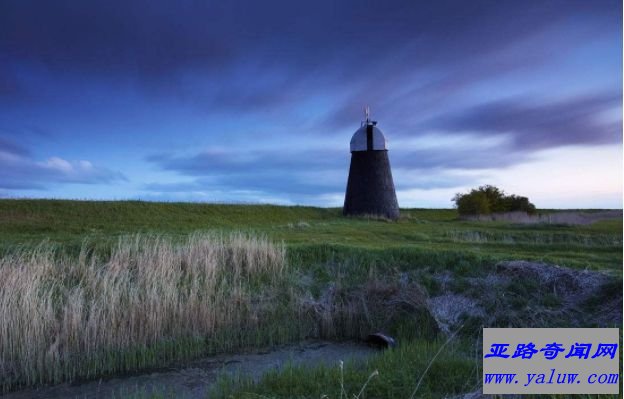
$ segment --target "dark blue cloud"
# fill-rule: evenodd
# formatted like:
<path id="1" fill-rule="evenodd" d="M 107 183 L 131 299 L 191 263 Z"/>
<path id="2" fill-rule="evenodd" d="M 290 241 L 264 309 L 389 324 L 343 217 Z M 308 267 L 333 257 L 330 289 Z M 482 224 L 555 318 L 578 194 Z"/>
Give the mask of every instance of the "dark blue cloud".
<path id="1" fill-rule="evenodd" d="M 146 160 L 157 163 L 162 169 L 180 172 L 187 175 L 210 175 L 216 173 L 226 174 L 261 170 L 268 171 L 288 171 L 292 168 L 310 170 L 324 169 L 342 167 L 344 163 L 339 160 L 345 157 L 345 152 L 331 149 L 318 149 L 289 151 L 281 148 L 274 150 L 258 150 L 248 149 L 238 150 L 234 149 L 222 150 L 209 150 L 190 156 L 177 156 L 170 154 L 161 154 L 150 156 Z"/>
<path id="2" fill-rule="evenodd" d="M 192 183 L 181 183 L 165 184 L 155 183 L 147 184 L 144 188 L 149 191 L 164 192 L 198 191 L 213 190 L 252 190 L 270 194 L 289 195 L 315 194 L 335 191 L 342 188 L 342 172 L 349 166 L 344 151 L 318 150 L 289 151 L 282 148 L 270 151 L 243 150 L 238 152 L 230 150 L 208 151 L 189 156 L 177 156 L 170 154 L 161 154 L 148 157 L 149 161 L 166 170 L 175 172 L 182 176 L 196 177 Z"/>
<path id="3" fill-rule="evenodd" d="M 19 96 L 22 90 L 18 81 L 15 77 L 10 75 L 7 71 L 0 69 L 0 100 L 4 98 L 9 98 L 13 99 Z"/>
<path id="4" fill-rule="evenodd" d="M 293 2 L 289 1 L 216 3 L 206 2 L 131 1 L 127 2 L 96 1 L 78 5 L 72 1 L 41 2 L 26 0 L 0 3 L 0 51 L 3 55 L 3 63 L 36 63 L 58 72 L 130 77 L 151 90 L 165 89 L 214 107 L 251 108 L 280 104 L 297 90 L 296 82 L 312 74 L 316 77 L 314 85 L 327 87 L 361 85 L 361 91 L 367 93 L 392 77 L 398 78 L 389 88 L 402 85 L 401 76 L 416 68 L 422 70 L 451 67 L 451 71 L 465 69 L 480 59 L 496 57 L 500 51 L 556 24 L 580 16 L 619 35 L 621 28 L 621 4 L 616 1 L 552 1 L 527 3 L 479 1 L 462 2 L 452 1 L 423 2 L 395 1 Z M 212 92 L 189 90 L 182 77 L 188 73 L 212 79 Z M 230 73 L 233 66 L 252 65 L 244 84 L 218 81 Z M 275 73 L 286 74 L 289 79 L 275 81 L 274 85 L 254 87 L 254 82 L 265 80 Z M 479 73 L 483 75 L 502 69 L 498 62 L 481 63 Z M 9 94 L 19 89 L 19 79 L 13 78 L 1 85 Z M 533 61 L 531 54 L 514 59 L 516 66 Z M 448 88 L 448 80 L 442 80 L 433 90 Z M 571 37 L 569 42 L 552 43 L 557 46 L 575 45 Z"/>
<path id="5" fill-rule="evenodd" d="M 525 98 L 514 98 L 468 108 L 422 123 L 423 130 L 433 129 L 451 134 L 469 133 L 478 137 L 505 138 L 498 143 L 485 145 L 483 140 L 473 140 L 468 136 L 454 144 L 424 148 L 399 146 L 391 151 L 392 167 L 414 174 L 437 174 L 445 170 L 470 170 L 499 169 L 530 161 L 535 150 L 571 145 L 594 145 L 618 143 L 621 139 L 621 121 L 603 121 L 600 117 L 606 112 L 621 109 L 621 99 L 618 93 L 604 93 L 556 102 L 539 102 Z M 349 158 L 347 151 L 335 149 L 290 149 L 281 147 L 273 150 L 255 150 L 251 148 L 236 148 L 209 150 L 191 155 L 160 154 L 150 156 L 146 159 L 164 170 L 173 171 L 183 176 L 203 177 L 188 185 L 148 185 L 145 189 L 157 191 L 204 190 L 212 188 L 227 189 L 247 188 L 277 194 L 293 193 L 338 192 L 344 189 L 344 177 L 340 177 L 341 173 L 346 175 Z M 409 183 L 403 188 L 448 188 L 449 182 L 460 184 L 458 180 L 442 176 Z M 311 170 L 320 175 L 337 176 L 332 182 L 306 178 Z M 399 140 L 410 136 L 399 131 L 393 137 Z"/>
<path id="6" fill-rule="evenodd" d="M 563 101 L 546 103 L 527 98 L 517 98 L 498 101 L 472 107 L 454 114 L 450 114 L 430 122 L 429 126 L 447 131 L 456 132 L 475 131 L 487 135 L 509 135 L 513 141 L 513 146 L 516 151 L 530 152 L 536 149 L 543 149 L 569 145 L 591 145 L 608 144 L 621 142 L 621 132 L 622 122 L 621 117 L 610 121 L 600 120 L 606 112 L 616 111 L 621 115 L 622 106 L 621 93 L 611 92 L 574 98 Z"/>
<path id="7" fill-rule="evenodd" d="M 363 105 L 369 104 L 393 144 L 390 155 L 400 189 L 450 187 L 468 182 L 448 173 L 453 170 L 499 169 L 530 161 L 537 150 L 570 145 L 613 144 L 620 140 L 621 118 L 604 118 L 604 114 L 621 112 L 621 1 L 554 0 L 537 2 L 491 1 L 322 1 L 318 2 L 256 1 L 211 2 L 150 0 L 73 2 L 25 0 L 0 2 L 0 154 L 0 188 L 48 187 L 67 182 L 113 184 L 123 180 L 121 173 L 80 161 L 72 162 L 56 157 L 100 160 L 150 183 L 140 188 L 150 192 L 251 191 L 289 197 L 295 201 L 344 190 L 349 159 L 347 148 L 350 133 L 357 127 Z M 404 143 L 426 136 L 443 140 L 468 133 L 473 136 L 452 144 L 421 148 Z M 173 173 L 187 183 L 164 183 L 157 177 Z M 497 144 L 483 146 L 488 139 Z"/>
<path id="8" fill-rule="evenodd" d="M 211 150 L 188 156 L 169 154 L 150 155 L 147 160 L 164 170 L 175 172 L 180 176 L 193 178 L 191 182 L 163 184 L 155 182 L 144 185 L 144 190 L 155 192 L 174 192 L 254 190 L 261 193 L 291 198 L 295 202 L 303 196 L 310 196 L 326 193 L 344 192 L 350 159 L 350 154 L 347 150 L 297 149 L 278 148 L 273 150 Z M 528 154 L 511 150 L 503 152 L 493 151 L 491 147 L 481 147 L 469 144 L 468 140 L 461 145 L 424 149 L 397 148 L 390 151 L 391 164 L 397 175 L 405 176 L 405 180 L 397 180 L 397 189 L 429 189 L 455 187 L 470 182 L 469 178 L 449 175 L 445 171 L 454 169 L 471 170 L 506 167 L 528 159 Z"/>
<path id="9" fill-rule="evenodd" d="M 0 153 L 12 154 L 16 156 L 27 156 L 31 153 L 28 149 L 19 144 L 14 142 L 11 140 L 0 137 Z"/>

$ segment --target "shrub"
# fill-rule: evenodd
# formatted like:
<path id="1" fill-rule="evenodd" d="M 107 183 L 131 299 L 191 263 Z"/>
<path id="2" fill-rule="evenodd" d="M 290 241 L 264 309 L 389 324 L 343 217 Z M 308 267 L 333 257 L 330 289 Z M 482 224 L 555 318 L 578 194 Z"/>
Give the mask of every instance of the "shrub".
<path id="1" fill-rule="evenodd" d="M 455 201 L 457 209 L 461 215 L 487 214 L 491 213 L 490 205 L 490 201 L 484 193 L 473 190 L 472 194 L 457 194 L 453 200 Z"/>
<path id="2" fill-rule="evenodd" d="M 460 215 L 470 215 L 489 214 L 495 212 L 503 212 L 522 211 L 531 214 L 535 213 L 536 209 L 527 197 L 513 195 L 505 195 L 505 192 L 494 186 L 489 185 L 485 185 L 473 190 L 466 194 L 457 193 L 451 201 L 454 201 Z"/>
<path id="3" fill-rule="evenodd" d="M 504 200 L 505 204 L 505 208 L 509 211 L 522 211 L 526 212 L 530 214 L 535 214 L 536 210 L 535 206 L 529 201 L 527 197 L 518 196 L 514 195 L 506 196 Z"/>

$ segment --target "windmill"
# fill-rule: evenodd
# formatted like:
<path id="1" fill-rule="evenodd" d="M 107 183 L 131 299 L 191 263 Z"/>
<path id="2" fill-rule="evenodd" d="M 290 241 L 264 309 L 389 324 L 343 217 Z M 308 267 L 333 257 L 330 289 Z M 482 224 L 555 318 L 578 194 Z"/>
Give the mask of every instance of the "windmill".
<path id="1" fill-rule="evenodd" d="M 381 216 L 395 220 L 399 218 L 399 209 L 389 161 L 387 143 L 385 136 L 377 126 L 377 121 L 370 120 L 370 110 L 368 105 L 365 109 L 365 120 L 354 134 L 350 142 L 351 160 L 343 210 L 343 215 L 372 215 Z"/>

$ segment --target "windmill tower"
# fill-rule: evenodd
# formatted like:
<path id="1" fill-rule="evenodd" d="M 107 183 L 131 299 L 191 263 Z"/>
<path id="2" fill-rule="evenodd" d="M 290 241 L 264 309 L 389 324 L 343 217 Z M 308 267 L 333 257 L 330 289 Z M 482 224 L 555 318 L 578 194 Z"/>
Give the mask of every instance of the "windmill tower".
<path id="1" fill-rule="evenodd" d="M 351 161 L 343 211 L 343 215 L 376 215 L 395 220 L 399 218 L 399 209 L 388 156 L 387 142 L 384 135 L 377 126 L 377 122 L 370 120 L 370 109 L 366 106 L 365 115 L 366 119 L 354 134 L 350 143 Z"/>

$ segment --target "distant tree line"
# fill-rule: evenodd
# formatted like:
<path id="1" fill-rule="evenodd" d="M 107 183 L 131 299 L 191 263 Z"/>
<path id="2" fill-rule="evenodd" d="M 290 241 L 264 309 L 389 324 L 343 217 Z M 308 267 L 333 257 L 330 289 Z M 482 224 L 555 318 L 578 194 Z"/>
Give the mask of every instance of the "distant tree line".
<path id="1" fill-rule="evenodd" d="M 527 197 L 513 195 L 507 195 L 497 187 L 489 185 L 484 185 L 465 194 L 457 193 L 451 201 L 454 201 L 460 215 L 474 215 L 495 213 L 502 212 L 523 211 L 533 215 L 536 211 L 535 205 L 531 203 Z"/>

